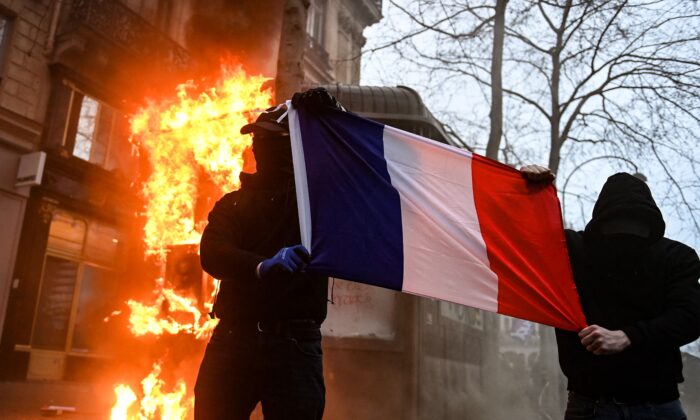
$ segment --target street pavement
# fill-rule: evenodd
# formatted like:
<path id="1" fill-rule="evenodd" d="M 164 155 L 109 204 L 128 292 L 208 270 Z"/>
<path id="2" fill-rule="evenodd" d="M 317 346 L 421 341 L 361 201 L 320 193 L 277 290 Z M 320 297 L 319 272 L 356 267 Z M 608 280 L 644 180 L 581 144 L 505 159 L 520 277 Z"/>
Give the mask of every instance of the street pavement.
<path id="1" fill-rule="evenodd" d="M 0 382 L 0 420 L 17 420 L 44 419 L 48 416 L 54 416 L 68 420 L 101 420 L 109 418 L 110 406 L 114 396 L 103 388 L 87 383 L 59 382 L 23 381 L 21 382 Z M 76 413 L 64 413 L 59 415 L 41 412 L 41 408 L 50 405 L 76 407 Z"/>

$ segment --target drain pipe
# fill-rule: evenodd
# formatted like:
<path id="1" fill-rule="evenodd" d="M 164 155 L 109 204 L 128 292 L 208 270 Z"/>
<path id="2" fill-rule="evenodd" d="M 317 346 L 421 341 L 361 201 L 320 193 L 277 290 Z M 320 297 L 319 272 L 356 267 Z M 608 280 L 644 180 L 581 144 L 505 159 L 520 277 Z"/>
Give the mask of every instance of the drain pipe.
<path id="1" fill-rule="evenodd" d="M 56 38 L 56 34 L 61 11 L 64 0 L 56 0 L 53 4 L 50 26 L 45 51 L 44 51 L 46 55 L 50 55 L 53 51 Z"/>

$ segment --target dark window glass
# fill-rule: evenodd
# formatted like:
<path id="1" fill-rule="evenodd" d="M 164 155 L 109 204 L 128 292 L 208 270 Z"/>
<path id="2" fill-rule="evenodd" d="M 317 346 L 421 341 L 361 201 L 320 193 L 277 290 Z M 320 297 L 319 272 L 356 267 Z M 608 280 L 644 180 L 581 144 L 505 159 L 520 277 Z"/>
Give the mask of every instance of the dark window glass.
<path id="1" fill-rule="evenodd" d="M 96 339 L 104 330 L 104 318 L 110 315 L 121 303 L 115 296 L 117 291 L 112 267 L 120 264 L 122 252 L 121 243 L 121 235 L 118 229 L 95 220 L 85 220 L 68 212 L 58 210 L 54 212 L 50 228 L 46 263 L 32 343 L 33 347 L 63 350 L 68 346 L 73 352 L 91 352 L 106 353 L 109 347 L 105 345 L 106 341 Z"/>
<path id="2" fill-rule="evenodd" d="M 2 46 L 7 35 L 8 31 L 9 24 L 9 20 L 5 17 L 4 16 L 0 15 L 0 46 Z"/>
<path id="3" fill-rule="evenodd" d="M 7 16 L 0 15 L 0 65 L 4 60 L 4 56 L 7 49 L 8 40 L 10 31 L 11 21 Z"/>
<path id="4" fill-rule="evenodd" d="M 75 286 L 78 270 L 78 263 L 57 257 L 47 256 L 44 271 L 32 341 L 32 347 L 60 350 L 65 348 Z"/>
<path id="5" fill-rule="evenodd" d="M 89 265 L 84 265 L 78 300 L 78 305 L 73 334 L 72 350 L 76 352 L 86 352 L 99 350 L 105 347 L 100 345 L 105 341 L 105 329 L 107 325 L 104 321 L 116 308 L 120 302 L 116 302 L 114 297 L 116 292 L 113 274 L 107 270 Z"/>

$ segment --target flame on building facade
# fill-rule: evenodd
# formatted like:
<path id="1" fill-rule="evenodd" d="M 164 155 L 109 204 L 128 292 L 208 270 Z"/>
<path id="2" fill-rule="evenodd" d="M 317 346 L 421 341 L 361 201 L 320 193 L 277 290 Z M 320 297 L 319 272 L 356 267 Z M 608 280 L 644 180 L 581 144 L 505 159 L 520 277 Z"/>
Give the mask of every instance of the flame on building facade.
<path id="1" fill-rule="evenodd" d="M 258 113 L 272 104 L 272 92 L 262 86 L 268 80 L 261 76 L 249 76 L 237 65 L 225 64 L 218 79 L 207 85 L 188 82 L 178 85 L 173 99 L 151 100 L 131 118 L 131 139 L 141 152 L 140 157 L 148 162 L 151 172 L 142 186 L 145 208 L 144 244 L 147 256 L 153 256 L 162 266 L 172 257 L 177 246 L 193 245 L 186 251 L 190 256 L 196 252 L 205 222 L 202 217 L 224 193 L 240 188 L 239 176 L 246 166 L 252 167 L 251 136 L 240 134 L 240 127 L 256 118 Z M 207 340 L 219 320 L 209 318 L 216 289 L 215 280 L 195 269 L 195 280 L 198 272 L 204 285 L 178 285 L 176 267 L 172 270 L 163 269 L 164 277 L 155 278 L 151 299 L 145 302 L 133 298 L 127 301 L 130 332 L 135 336 L 188 335 L 197 340 Z M 114 388 L 116 402 L 112 409 L 112 420 L 131 418 L 146 419 L 184 419 L 190 414 L 194 404 L 192 385 L 177 377 L 174 384 L 163 379 L 161 362 L 157 361 L 138 387 L 118 383 Z M 204 212 L 197 212 L 197 203 L 205 203 Z M 213 184 L 213 188 L 199 187 Z"/>

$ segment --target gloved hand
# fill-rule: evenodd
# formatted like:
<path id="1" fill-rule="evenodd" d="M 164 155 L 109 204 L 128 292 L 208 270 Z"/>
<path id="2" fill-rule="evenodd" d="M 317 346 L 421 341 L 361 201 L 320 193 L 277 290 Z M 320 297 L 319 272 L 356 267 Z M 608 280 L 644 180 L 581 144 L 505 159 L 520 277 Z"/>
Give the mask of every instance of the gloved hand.
<path id="1" fill-rule="evenodd" d="M 298 92 L 293 95 L 292 99 L 292 103 L 295 108 L 304 108 L 315 113 L 321 112 L 329 108 L 333 108 L 345 111 L 344 107 L 340 103 L 340 102 L 323 87 L 318 87 L 302 92 Z"/>
<path id="2" fill-rule="evenodd" d="M 308 250 L 302 245 L 294 245 L 296 246 L 282 248 L 272 257 L 261 262 L 258 266 L 256 271 L 259 278 L 263 280 L 273 279 L 281 274 L 288 273 L 293 273 L 298 271 L 304 267 L 309 261 L 310 257 Z"/>
<path id="3" fill-rule="evenodd" d="M 550 169 L 543 166 L 535 165 L 527 165 L 520 168 L 520 172 L 526 180 L 530 182 L 540 183 L 546 183 L 553 182 L 555 178 L 554 173 Z"/>

